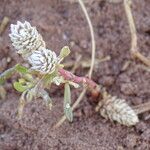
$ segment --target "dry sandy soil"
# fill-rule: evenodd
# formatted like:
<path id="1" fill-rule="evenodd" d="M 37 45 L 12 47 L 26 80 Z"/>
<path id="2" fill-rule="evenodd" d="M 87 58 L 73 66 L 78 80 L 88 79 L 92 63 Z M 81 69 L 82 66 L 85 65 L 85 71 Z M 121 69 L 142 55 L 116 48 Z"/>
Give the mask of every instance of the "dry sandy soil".
<path id="1" fill-rule="evenodd" d="M 49 92 L 53 100 L 54 105 L 52 111 L 48 110 L 40 99 L 32 102 L 25 107 L 23 118 L 19 121 L 16 116 L 19 94 L 11 88 L 11 83 L 17 77 L 12 77 L 5 86 L 8 93 L 6 99 L 0 102 L 0 150 L 75 150 L 150 150 L 150 119 L 149 112 L 139 115 L 140 121 L 135 127 L 125 127 L 121 125 L 107 121 L 94 111 L 95 104 L 87 93 L 82 102 L 74 113 L 74 121 L 71 123 L 65 122 L 58 130 L 53 130 L 52 127 L 58 120 L 63 113 L 62 105 L 63 97 L 63 92 L 62 88 L 53 87 Z M 93 23 L 95 32 L 97 46 L 96 53 L 96 58 L 99 59 L 109 55 L 111 60 L 96 64 L 94 70 L 93 79 L 98 83 L 104 85 L 111 94 L 126 99 L 130 105 L 136 105 L 141 104 L 150 100 L 150 73 L 143 68 L 141 63 L 137 60 L 133 60 L 129 52 L 130 46 L 130 34 L 127 21 L 122 4 L 112 4 L 101 0 L 95 1 L 90 4 L 86 4 L 88 11 Z M 47 47 L 59 53 L 60 49 L 65 45 L 71 46 L 71 57 L 66 59 L 66 62 L 77 59 L 76 55 L 81 54 L 83 60 L 90 59 L 91 50 L 89 29 L 86 21 L 78 3 L 71 3 L 60 0 L 0 0 L 0 21 L 7 15 L 10 19 L 10 23 L 14 23 L 18 20 L 22 21 L 27 20 L 38 29 L 47 43 Z M 133 0 L 133 12 L 137 28 L 138 36 L 138 44 L 140 52 L 144 55 L 150 57 L 149 48 L 150 50 L 150 2 L 147 0 Z M 9 32 L 9 26 L 0 38 L 0 72 L 12 66 L 17 62 L 22 62 L 22 59 L 15 53 L 8 36 Z M 72 100 L 75 101 L 81 90 L 72 89 Z M 87 70 L 81 67 L 76 70 L 76 75 L 85 75 Z M 128 60 L 130 64 L 126 70 L 121 69 Z M 9 56 L 11 60 L 8 64 L 6 60 Z"/>

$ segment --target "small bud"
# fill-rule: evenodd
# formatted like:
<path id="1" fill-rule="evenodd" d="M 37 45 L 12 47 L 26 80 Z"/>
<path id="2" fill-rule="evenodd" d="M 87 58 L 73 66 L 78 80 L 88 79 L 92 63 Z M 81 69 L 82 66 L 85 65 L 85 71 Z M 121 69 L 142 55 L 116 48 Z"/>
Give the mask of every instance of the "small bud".
<path id="1" fill-rule="evenodd" d="M 60 54 L 60 58 L 63 58 L 69 55 L 70 54 L 70 50 L 68 46 L 64 46 L 61 50 Z"/>

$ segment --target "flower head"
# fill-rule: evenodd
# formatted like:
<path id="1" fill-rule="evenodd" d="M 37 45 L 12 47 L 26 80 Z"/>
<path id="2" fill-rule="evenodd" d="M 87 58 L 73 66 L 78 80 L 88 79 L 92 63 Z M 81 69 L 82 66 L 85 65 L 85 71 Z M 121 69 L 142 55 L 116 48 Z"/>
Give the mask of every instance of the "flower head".
<path id="1" fill-rule="evenodd" d="M 25 21 L 24 23 L 21 23 L 19 20 L 16 25 L 12 24 L 11 25 L 11 33 L 9 35 L 11 39 L 12 43 L 12 45 L 16 48 L 17 52 L 18 53 L 22 55 L 24 57 L 28 57 L 32 52 L 36 50 L 40 47 L 45 47 L 45 43 L 42 38 L 42 37 L 38 32 L 36 29 L 36 27 L 32 27 L 29 22 Z"/>
<path id="2" fill-rule="evenodd" d="M 56 53 L 50 50 L 43 47 L 40 47 L 40 48 L 32 53 L 31 56 L 28 57 L 28 60 L 32 67 L 30 68 L 33 70 L 39 71 L 40 72 L 44 74 L 47 73 L 53 72 L 55 70 L 56 64 L 60 63 L 59 62 L 59 58 L 56 55 Z"/>
<path id="3" fill-rule="evenodd" d="M 137 115 L 133 109 L 124 101 L 126 100 L 116 98 L 115 96 L 111 97 L 111 96 L 107 98 L 102 101 L 101 104 L 100 113 L 104 118 L 109 119 L 113 121 L 116 121 L 124 125 L 129 126 L 134 125 L 139 122 L 138 116 Z"/>

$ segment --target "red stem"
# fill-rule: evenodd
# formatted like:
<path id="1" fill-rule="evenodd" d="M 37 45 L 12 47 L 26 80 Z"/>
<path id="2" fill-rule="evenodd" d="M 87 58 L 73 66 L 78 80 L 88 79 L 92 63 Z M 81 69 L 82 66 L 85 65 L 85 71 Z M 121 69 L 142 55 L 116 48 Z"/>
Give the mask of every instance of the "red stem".
<path id="1" fill-rule="evenodd" d="M 97 83 L 90 79 L 86 77 L 80 77 L 75 75 L 68 71 L 61 68 L 57 71 L 59 72 L 61 76 L 63 76 L 65 80 L 68 80 L 76 83 L 79 84 L 87 85 L 90 89 L 95 90 L 99 90 L 97 89 L 98 87 Z"/>

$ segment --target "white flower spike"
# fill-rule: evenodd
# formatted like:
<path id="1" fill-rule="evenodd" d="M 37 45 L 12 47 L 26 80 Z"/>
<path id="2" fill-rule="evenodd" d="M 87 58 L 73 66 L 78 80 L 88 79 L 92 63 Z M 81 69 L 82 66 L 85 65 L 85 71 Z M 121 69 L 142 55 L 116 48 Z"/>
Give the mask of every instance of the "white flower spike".
<path id="1" fill-rule="evenodd" d="M 59 62 L 59 58 L 56 55 L 56 53 L 50 50 L 43 47 L 40 47 L 38 50 L 33 52 L 31 56 L 28 57 L 28 60 L 32 67 L 30 68 L 33 70 L 38 71 L 44 74 L 53 72 L 55 70 L 56 64 L 60 63 Z"/>
<path id="2" fill-rule="evenodd" d="M 18 20 L 16 25 L 12 24 L 11 25 L 11 33 L 9 35 L 11 39 L 12 43 L 12 45 L 16 48 L 17 52 L 17 53 L 21 54 L 24 58 L 26 58 L 30 55 L 31 55 L 33 51 L 37 50 L 40 46 L 45 47 L 45 43 L 42 38 L 42 37 L 38 32 L 36 29 L 36 27 L 32 27 L 29 22 L 25 21 L 26 22 L 22 23 L 19 21 Z"/>
<path id="3" fill-rule="evenodd" d="M 115 96 L 111 97 L 111 96 L 107 98 L 102 101 L 101 104 L 100 113 L 104 118 L 109 119 L 112 121 L 116 121 L 124 125 L 129 126 L 135 125 L 135 124 L 139 122 L 138 116 L 137 115 L 133 109 L 124 101 L 126 100 L 116 98 Z"/>

